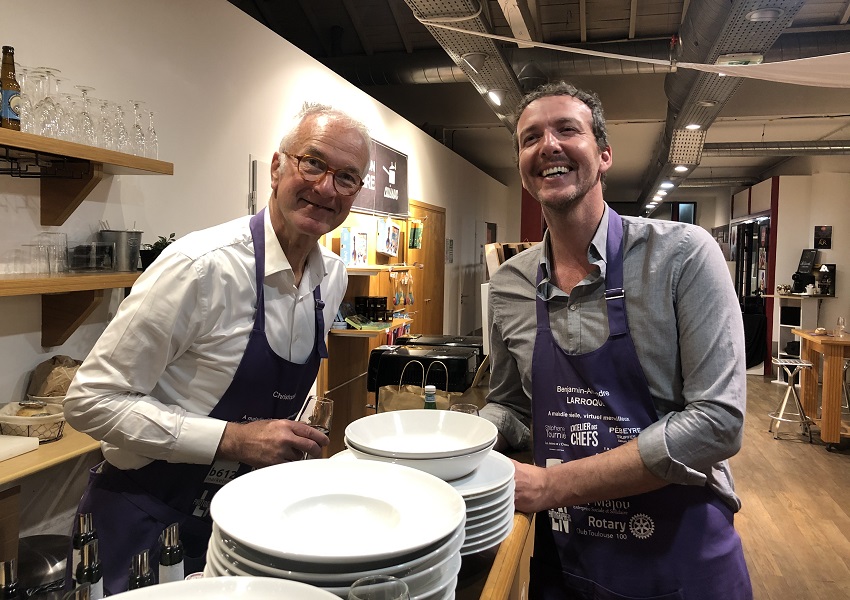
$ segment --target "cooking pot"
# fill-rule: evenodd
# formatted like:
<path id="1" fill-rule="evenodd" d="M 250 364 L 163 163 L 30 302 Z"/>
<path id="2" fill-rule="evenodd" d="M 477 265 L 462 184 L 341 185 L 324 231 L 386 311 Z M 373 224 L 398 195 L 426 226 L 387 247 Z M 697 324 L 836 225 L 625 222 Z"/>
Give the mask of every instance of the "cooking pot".
<path id="1" fill-rule="evenodd" d="M 44 600 L 61 600 L 63 593 L 63 588 L 66 568 L 67 554 L 71 545 L 71 540 L 69 536 L 43 534 L 24 537 L 19 540 L 18 559 L 18 587 L 23 593 L 23 597 Z"/>

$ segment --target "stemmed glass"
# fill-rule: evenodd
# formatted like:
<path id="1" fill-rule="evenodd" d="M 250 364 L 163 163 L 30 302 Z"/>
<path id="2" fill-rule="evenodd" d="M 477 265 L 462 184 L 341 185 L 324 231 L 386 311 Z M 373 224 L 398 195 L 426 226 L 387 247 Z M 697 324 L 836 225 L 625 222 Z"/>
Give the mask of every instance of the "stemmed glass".
<path id="1" fill-rule="evenodd" d="M 149 120 L 146 145 L 146 156 L 149 158 L 158 159 L 158 139 L 154 124 L 154 114 L 151 110 L 149 113 Z"/>
<path id="2" fill-rule="evenodd" d="M 833 334 L 835 338 L 836 337 L 843 338 L 846 333 L 846 323 L 845 318 L 842 316 L 838 317 L 836 327 Z"/>
<path id="3" fill-rule="evenodd" d="M 124 110 L 120 104 L 115 103 L 115 142 L 116 150 L 120 152 L 128 153 L 132 150 L 130 137 L 125 126 L 124 119 L 125 121 Z"/>
<path id="4" fill-rule="evenodd" d="M 347 596 L 348 600 L 409 600 L 410 596 L 407 584 L 401 579 L 388 575 L 374 575 L 361 578 L 354 582 L 350 588 Z"/>
<path id="5" fill-rule="evenodd" d="M 30 70 L 28 67 L 15 63 L 21 89 L 20 99 L 21 101 L 20 109 L 21 131 L 29 133 L 34 133 L 34 107 L 32 97 L 32 83 L 29 77 Z"/>
<path id="6" fill-rule="evenodd" d="M 333 409 L 333 401 L 329 398 L 318 396 L 310 396 L 306 402 L 304 411 L 300 420 L 306 423 L 326 435 L 329 435 L 332 423 Z M 306 459 L 310 457 L 305 451 L 303 459 Z"/>
<path id="7" fill-rule="evenodd" d="M 135 155 L 144 157 L 146 153 L 145 148 L 145 134 L 141 124 L 141 101 L 131 100 L 131 103 L 133 107 L 134 121 L 131 140 L 133 152 Z"/>
<path id="8" fill-rule="evenodd" d="M 74 86 L 80 91 L 82 98 L 83 105 L 79 117 L 79 142 L 85 144 L 92 146 L 96 145 L 97 140 L 95 124 L 90 111 L 90 99 L 88 95 L 94 88 L 82 85 Z"/>
<path id="9" fill-rule="evenodd" d="M 54 92 L 55 78 L 60 72 L 57 68 L 40 67 L 30 73 L 36 75 L 37 97 L 37 103 L 35 107 L 36 117 L 36 133 L 48 137 L 57 138 L 59 133 L 58 114 L 56 103 L 53 96 Z"/>
<path id="10" fill-rule="evenodd" d="M 106 100 L 100 100 L 100 115 L 97 128 L 97 139 L 99 147 L 108 150 L 116 150 L 117 148 L 115 137 L 113 120 L 110 115 L 110 102 Z"/>

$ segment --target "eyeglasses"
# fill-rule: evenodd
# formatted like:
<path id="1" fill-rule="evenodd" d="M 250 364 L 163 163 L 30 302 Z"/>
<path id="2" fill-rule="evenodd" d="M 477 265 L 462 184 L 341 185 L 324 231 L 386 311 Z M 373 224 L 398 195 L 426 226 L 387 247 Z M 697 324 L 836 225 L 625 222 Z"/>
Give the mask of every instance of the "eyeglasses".
<path id="1" fill-rule="evenodd" d="M 304 180 L 310 182 L 320 181 L 326 174 L 331 173 L 334 189 L 341 195 L 350 196 L 355 194 L 360 190 L 364 183 L 361 177 L 354 171 L 343 169 L 331 169 L 324 160 L 310 155 L 294 155 L 287 152 L 282 153 L 286 156 L 297 160 L 297 168 L 299 173 Z"/>

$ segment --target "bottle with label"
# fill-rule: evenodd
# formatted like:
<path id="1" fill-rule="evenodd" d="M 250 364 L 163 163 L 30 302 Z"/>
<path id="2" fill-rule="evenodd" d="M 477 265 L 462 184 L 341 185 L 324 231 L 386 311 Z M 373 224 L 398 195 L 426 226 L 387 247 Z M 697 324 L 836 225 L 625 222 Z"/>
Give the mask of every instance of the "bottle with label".
<path id="1" fill-rule="evenodd" d="M 160 536 L 159 583 L 165 583 L 173 581 L 179 581 L 184 579 L 184 557 L 183 546 L 179 536 L 179 527 L 178 523 L 173 523 L 166 528 Z"/>
<path id="2" fill-rule="evenodd" d="M 72 584 L 77 583 L 76 578 L 76 570 L 81 561 L 81 549 L 87 543 L 98 538 L 93 525 L 92 517 L 91 513 L 78 513 L 75 532 L 72 538 L 72 555 L 71 576 Z"/>
<path id="3" fill-rule="evenodd" d="M 6 561 L 0 561 L 0 600 L 19 600 L 22 596 L 19 591 L 17 573 L 17 560 L 13 558 Z"/>
<path id="4" fill-rule="evenodd" d="M 81 549 L 81 560 L 76 570 L 76 580 L 79 585 L 87 583 L 91 586 L 90 596 L 91 600 L 101 600 L 104 596 L 102 573 L 102 569 L 98 555 L 98 540 L 94 539 L 83 545 Z"/>
<path id="5" fill-rule="evenodd" d="M 10 46 L 3 46 L 2 69 L 2 73 L 0 76 L 0 88 L 2 91 L 2 108 L 0 108 L 0 127 L 20 131 L 20 86 L 17 81 L 15 75 L 14 48 Z"/>
<path id="6" fill-rule="evenodd" d="M 150 586 L 155 584 L 154 574 L 149 565 L 149 554 L 147 548 L 141 552 L 134 555 L 131 563 L 128 584 L 128 589 L 131 590 Z"/>
<path id="7" fill-rule="evenodd" d="M 433 385 L 426 385 L 424 388 L 424 409 L 436 409 L 436 387 Z"/>

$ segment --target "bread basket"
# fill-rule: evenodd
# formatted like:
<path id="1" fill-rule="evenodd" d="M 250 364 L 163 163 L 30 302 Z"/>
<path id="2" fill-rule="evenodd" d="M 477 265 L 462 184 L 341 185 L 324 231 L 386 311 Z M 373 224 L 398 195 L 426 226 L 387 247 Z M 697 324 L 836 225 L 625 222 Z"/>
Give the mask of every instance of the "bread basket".
<path id="1" fill-rule="evenodd" d="M 50 414 L 42 416 L 16 416 L 22 405 L 16 401 L 0 406 L 0 434 L 30 437 L 37 437 L 41 443 L 59 440 L 62 436 L 65 423 L 64 415 L 62 406 L 54 404 L 48 404 L 43 407 L 43 411 Z"/>

